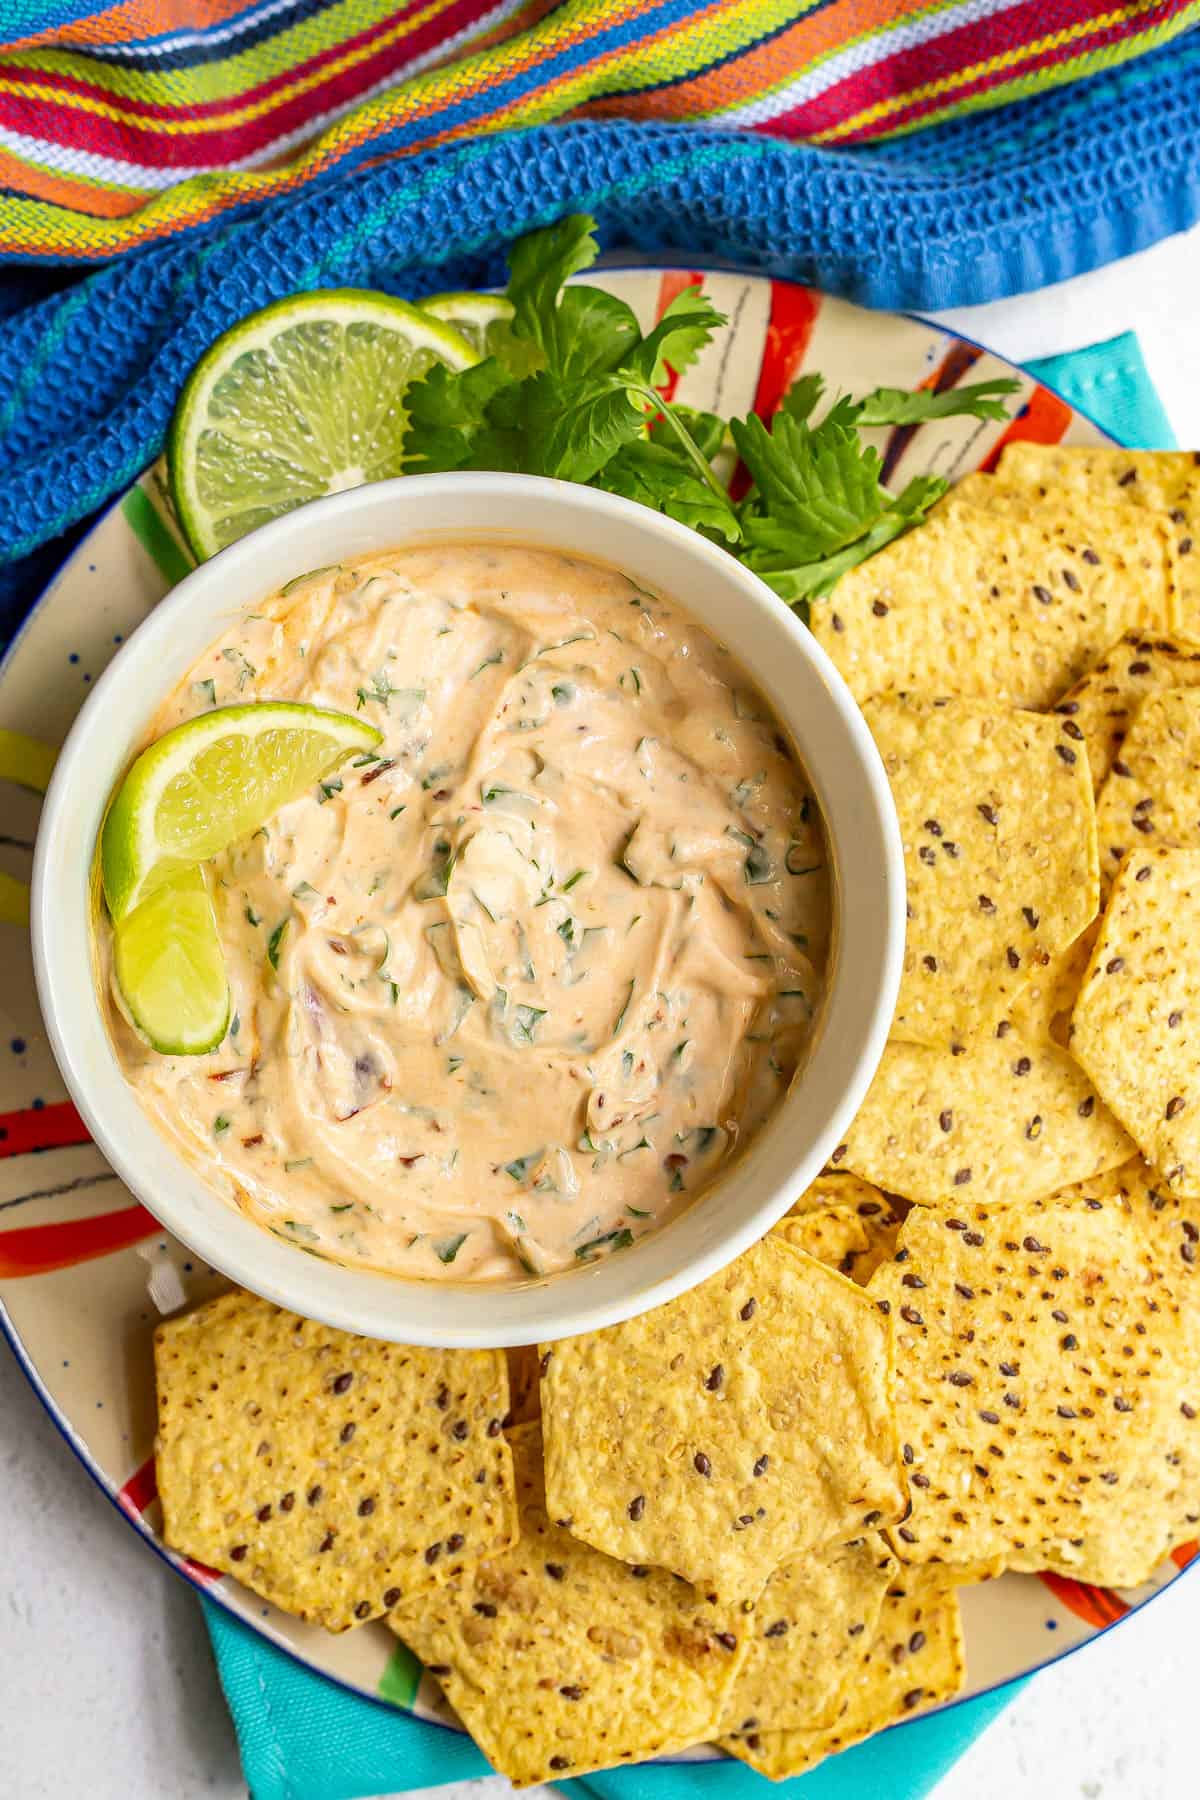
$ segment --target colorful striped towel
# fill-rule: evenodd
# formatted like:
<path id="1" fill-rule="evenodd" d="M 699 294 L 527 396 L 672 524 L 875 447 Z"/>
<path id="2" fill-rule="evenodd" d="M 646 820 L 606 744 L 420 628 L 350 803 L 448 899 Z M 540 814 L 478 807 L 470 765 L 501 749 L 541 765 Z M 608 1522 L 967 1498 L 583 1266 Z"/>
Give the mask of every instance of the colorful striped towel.
<path id="1" fill-rule="evenodd" d="M 101 258 L 269 200 L 329 174 L 490 133 L 565 118 L 735 127 L 832 146 L 859 144 L 1030 95 L 1113 66 L 1178 34 L 1200 16 L 1200 0 L 759 0 L 309 0 L 117 0 L 90 12 L 73 0 L 10 0 L 0 16 L 8 41 L 0 58 L 0 251 L 10 256 Z"/>
<path id="2" fill-rule="evenodd" d="M 89 16 L 79 0 L 5 0 L 0 19 L 15 45 L 0 57 L 0 185 L 0 344 L 0 644 L 81 528 L 156 456 L 185 375 L 220 332 L 276 297 L 323 286 L 370 286 L 410 297 L 502 280 L 505 247 L 528 229 L 581 207 L 598 216 L 602 243 L 686 261 L 729 259 L 882 307 L 929 311 L 1030 289 L 1127 254 L 1200 218 L 1200 32 L 1185 31 L 1200 5 L 1138 0 L 1101 10 L 1089 0 L 564 0 L 120 0 Z M 824 140 L 788 143 L 783 130 Z"/>

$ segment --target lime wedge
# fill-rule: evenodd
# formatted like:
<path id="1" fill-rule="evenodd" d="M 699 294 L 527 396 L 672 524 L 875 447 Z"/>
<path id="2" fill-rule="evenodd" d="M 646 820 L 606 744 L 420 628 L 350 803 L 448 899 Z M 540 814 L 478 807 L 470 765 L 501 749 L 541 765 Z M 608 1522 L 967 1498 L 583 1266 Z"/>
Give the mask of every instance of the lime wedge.
<path id="1" fill-rule="evenodd" d="M 451 292 L 432 296 L 420 302 L 420 309 L 455 328 L 480 356 L 492 354 L 512 337 L 509 328 L 515 309 L 503 295 L 471 292 Z"/>
<path id="2" fill-rule="evenodd" d="M 331 290 L 299 295 L 273 304 L 236 325 L 214 344 L 193 370 L 180 398 L 168 437 L 168 471 L 175 510 L 194 553 L 202 559 L 272 519 L 312 499 L 399 474 L 406 420 L 401 397 L 408 382 L 437 362 L 459 371 L 480 359 L 465 337 L 438 318 L 392 297 L 363 290 Z"/>
<path id="3" fill-rule="evenodd" d="M 230 1019 L 230 998 L 221 942 L 211 897 L 202 869 L 192 866 L 162 884 L 114 927 L 114 972 L 121 999 L 133 1024 L 158 1052 L 174 1055 L 200 1054 L 215 1048 L 225 1036 Z"/>
<path id="4" fill-rule="evenodd" d="M 518 379 L 535 371 L 541 362 L 541 353 L 531 341 L 517 336 L 512 329 L 514 307 L 503 295 L 490 293 L 452 292 L 429 297 L 420 303 L 422 310 L 456 329 L 480 356 L 497 356 Z"/>
<path id="5" fill-rule="evenodd" d="M 105 898 L 114 921 L 120 922 L 159 886 L 264 825 L 279 808 L 298 797 L 352 753 L 370 753 L 382 735 L 368 724 L 347 714 L 295 703 L 264 702 L 215 709 L 169 731 L 135 759 L 107 813 L 101 837 L 101 864 Z"/>

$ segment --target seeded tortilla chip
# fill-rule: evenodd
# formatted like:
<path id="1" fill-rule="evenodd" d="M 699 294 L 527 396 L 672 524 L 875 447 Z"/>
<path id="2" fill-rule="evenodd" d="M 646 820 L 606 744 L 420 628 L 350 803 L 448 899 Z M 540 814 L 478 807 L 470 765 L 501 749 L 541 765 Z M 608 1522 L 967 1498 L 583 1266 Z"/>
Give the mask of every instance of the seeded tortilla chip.
<path id="1" fill-rule="evenodd" d="M 1125 853 L 1158 845 L 1200 849 L 1200 689 L 1172 689 L 1149 696 L 1139 708 L 1097 801 L 1097 815 L 1101 876 L 1105 889 L 1115 877 Z"/>
<path id="2" fill-rule="evenodd" d="M 158 1410 L 157 1468 L 166 1542 L 174 1549 L 231 1575 L 286 1611 L 338 1632 L 382 1614 L 406 1594 L 438 1582 L 456 1565 L 513 1542 L 516 1530 L 512 1459 L 499 1427 L 509 1402 L 503 1354 L 413 1348 L 356 1337 L 298 1317 L 247 1293 L 235 1292 L 159 1327 L 155 1339 Z"/>
<path id="3" fill-rule="evenodd" d="M 1111 492 L 1101 492 L 1066 481 L 1049 501 L 1045 492 L 998 473 L 974 472 L 957 481 L 938 504 L 937 511 L 950 513 L 968 507 L 985 510 L 1005 518 L 1026 521 L 1043 521 L 1049 516 L 1071 524 L 1072 529 L 1108 543 L 1113 548 L 1121 548 L 1132 541 L 1130 534 L 1141 529 L 1132 523 L 1130 502 L 1114 487 Z M 1168 541 L 1174 588 L 1178 587 L 1176 531 L 1164 508 L 1142 505 L 1141 512 L 1154 514 Z"/>
<path id="4" fill-rule="evenodd" d="M 947 1701 L 962 1688 L 967 1672 L 956 1583 L 942 1570 L 906 1569 L 889 1585 L 873 1637 L 843 1681 L 839 1714 L 831 1726 L 760 1732 L 721 1738 L 722 1747 L 774 1781 L 798 1775 L 827 1756 L 847 1748 L 915 1712 Z"/>
<path id="5" fill-rule="evenodd" d="M 906 1202 L 849 1173 L 824 1173 L 815 1180 L 774 1229 L 784 1240 L 851 1277 L 860 1286 L 865 1285 L 876 1267 L 894 1253 L 899 1226 L 909 1207 Z M 816 1224 L 805 1226 L 810 1217 Z"/>
<path id="6" fill-rule="evenodd" d="M 1127 634 L 1055 704 L 1054 711 L 1064 719 L 1064 731 L 1073 738 L 1077 730 L 1086 749 L 1095 789 L 1099 791 L 1121 749 L 1135 712 L 1146 698 L 1165 689 L 1200 686 L 1200 646 L 1180 637 L 1150 636 L 1136 632 Z"/>
<path id="7" fill-rule="evenodd" d="M 701 1742 L 714 1733 L 748 1642 L 748 1621 L 735 1606 L 722 1611 L 662 1570 L 627 1566 L 592 1549 L 550 1521 L 543 1494 L 540 1429 L 533 1423 L 512 1430 L 522 1537 L 515 1547 L 466 1569 L 435 1593 L 411 1598 L 389 1617 L 389 1624 L 435 1675 L 460 1718 L 495 1769 L 522 1786 L 619 1765 Z"/>
<path id="8" fill-rule="evenodd" d="M 1179 1511 L 1180 1474 L 1172 1459 L 1179 1438 L 1179 1397 L 1186 1353 L 1179 1307 L 1125 1202 L 1112 1198 L 1058 1198 L 936 1212 L 914 1209 L 902 1229 L 897 1257 L 875 1275 L 869 1292 L 888 1310 L 896 1331 L 896 1409 L 913 1498 L 910 1516 L 889 1533 L 902 1561 L 975 1563 L 997 1557 L 1019 1571 L 1051 1568 L 1103 1585 L 1132 1586 L 1145 1579 L 1170 1546 Z"/>
<path id="9" fill-rule="evenodd" d="M 1171 1192 L 1200 1198 L 1200 850 L 1151 850 L 1130 852 L 1116 882 L 1072 1018 L 1072 1052 Z"/>
<path id="10" fill-rule="evenodd" d="M 1084 510 L 1108 500 L 1165 514 L 1178 562 L 1180 591 L 1181 622 L 1189 631 L 1200 631 L 1200 472 L 1194 452 L 1138 451 L 1077 446 L 1049 446 L 1016 441 L 1003 450 L 997 476 L 1002 483 L 1024 486 L 1037 499 L 1052 497 L 1059 505 L 1064 495 Z"/>
<path id="11" fill-rule="evenodd" d="M 1046 966 L 1037 970 L 1018 996 L 1008 1014 L 1013 1026 L 1022 1037 L 1039 1042 L 1050 1042 L 1069 1048 L 1070 1019 L 1099 929 L 1099 919 L 1095 919 L 1075 942 L 1054 956 Z"/>
<path id="12" fill-rule="evenodd" d="M 889 1397 L 888 1326 L 861 1290 L 820 1263 L 770 1236 L 689 1294 L 623 1324 L 559 1343 L 545 1357 L 541 1396 L 546 1435 L 546 1482 L 551 1516 L 568 1519 L 575 1534 L 614 1557 L 665 1567 L 725 1600 L 754 1600 L 779 1564 L 829 1542 L 842 1542 L 901 1512 L 905 1503 Z"/>
<path id="13" fill-rule="evenodd" d="M 773 1228 L 773 1234 L 786 1243 L 845 1275 L 851 1275 L 855 1260 L 869 1252 L 870 1240 L 865 1226 L 851 1207 L 829 1206 L 816 1209 L 799 1216 L 788 1215 Z"/>
<path id="14" fill-rule="evenodd" d="M 750 1646 L 726 1702 L 722 1727 L 725 1732 L 747 1733 L 802 1726 L 813 1728 L 833 1723 L 840 1709 L 840 1688 L 873 1637 L 886 1591 L 900 1572 L 884 1541 L 873 1533 L 846 1546 L 838 1546 L 786 1564 L 772 1575 L 750 1621 Z"/>
<path id="15" fill-rule="evenodd" d="M 1058 1198 L 1120 1198 L 1126 1200 L 1157 1262 L 1167 1278 L 1182 1306 L 1200 1309 L 1200 1200 L 1173 1193 L 1141 1155 L 1136 1155 L 1127 1162 L 1089 1182 L 1064 1191 Z"/>
<path id="16" fill-rule="evenodd" d="M 1114 501 L 1166 511 L 1188 493 L 1191 482 L 1200 472 L 1196 454 L 1190 451 L 1137 451 L 1114 447 L 1045 444 L 1020 439 L 1004 446 L 995 478 L 1000 484 L 1022 486 L 1044 499 L 1068 496 L 1073 502 Z"/>
<path id="17" fill-rule="evenodd" d="M 841 578 L 830 600 L 812 604 L 811 628 L 861 703 L 883 693 L 912 692 L 984 699 L 1039 710 L 1047 708 L 1127 629 L 1165 630 L 1174 622 L 1173 562 L 1164 529 L 1155 516 L 1131 508 L 1116 537 L 1105 520 L 1103 531 L 1071 518 L 1014 519 L 965 504 L 939 513 Z"/>
<path id="18" fill-rule="evenodd" d="M 540 1372 L 540 1360 L 537 1346 L 531 1345 L 511 1348 L 506 1351 L 510 1397 L 509 1421 L 520 1425 L 540 1418 L 539 1386 Z"/>
<path id="19" fill-rule="evenodd" d="M 852 1207 L 865 1218 L 874 1217 L 889 1210 L 890 1201 L 876 1186 L 850 1173 L 825 1170 L 805 1189 L 789 1210 L 787 1217 L 796 1217 L 831 1206 Z"/>
<path id="20" fill-rule="evenodd" d="M 1119 1165 L 1131 1155 L 1132 1141 L 1097 1096 L 1095 1088 L 1070 1056 L 1053 1044 L 1023 1038 L 1004 1020 L 991 1036 L 975 1040 L 958 1054 L 895 1041 L 887 1045 L 869 1092 L 833 1160 L 870 1181 L 924 1205 L 956 1200 L 996 1202 L 1043 1194 Z"/>
<path id="21" fill-rule="evenodd" d="M 1184 1354 L 1183 1381 L 1176 1424 L 1180 1502 L 1177 1525 L 1170 1548 L 1195 1538 L 1200 1530 L 1200 1201 L 1185 1199 L 1171 1192 L 1141 1156 L 1079 1189 L 1068 1190 L 1064 1197 L 1122 1198 L 1127 1204 L 1179 1304 L 1183 1324 Z"/>
<path id="22" fill-rule="evenodd" d="M 940 701 L 901 696 L 871 702 L 864 712 L 883 759 L 898 813 L 905 856 L 908 908 L 904 965 L 892 1036 L 945 1048 L 992 1027 L 1031 976 L 1078 936 L 1096 914 L 1099 894 L 1094 808 L 1085 756 L 1063 735 L 1064 720 L 971 701 Z"/>

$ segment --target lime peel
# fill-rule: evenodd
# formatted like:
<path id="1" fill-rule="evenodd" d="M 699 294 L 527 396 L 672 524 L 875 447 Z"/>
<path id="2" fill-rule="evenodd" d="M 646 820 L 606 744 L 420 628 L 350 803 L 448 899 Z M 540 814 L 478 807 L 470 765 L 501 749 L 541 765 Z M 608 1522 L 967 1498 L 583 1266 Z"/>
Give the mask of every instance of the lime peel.
<path id="1" fill-rule="evenodd" d="M 467 337 L 433 314 L 388 295 L 365 290 L 321 290 L 280 300 L 239 322 L 216 341 L 194 369 L 183 390 L 167 437 L 168 474 L 173 507 L 192 551 L 202 560 L 273 518 L 318 497 L 400 474 L 406 423 L 402 395 L 410 380 L 439 363 L 459 372 L 480 359 Z"/>
<path id="2" fill-rule="evenodd" d="M 226 1035 L 230 1020 L 230 991 L 215 912 L 203 869 L 195 867 L 177 872 L 114 926 L 113 967 L 118 996 L 131 1023 L 156 1051 L 170 1055 L 195 1055 L 214 1050 Z"/>
<path id="3" fill-rule="evenodd" d="M 140 754 L 127 774 L 106 816 L 101 837 L 101 865 L 105 898 L 114 921 L 120 921 L 161 884 L 261 827 L 272 815 L 353 754 L 375 749 L 383 734 L 358 717 L 297 703 L 261 702 L 214 709 L 171 730 Z"/>

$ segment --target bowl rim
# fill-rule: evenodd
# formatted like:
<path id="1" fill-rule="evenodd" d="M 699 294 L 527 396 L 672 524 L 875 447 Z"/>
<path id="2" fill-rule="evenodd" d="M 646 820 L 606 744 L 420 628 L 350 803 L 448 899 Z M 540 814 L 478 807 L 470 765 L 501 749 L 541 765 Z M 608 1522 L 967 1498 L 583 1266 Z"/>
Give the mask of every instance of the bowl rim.
<path id="1" fill-rule="evenodd" d="M 51 1048 L 70 1094 L 102 1153 L 136 1199 L 197 1256 L 248 1289 L 289 1309 L 358 1334 L 419 1344 L 473 1349 L 556 1339 L 610 1325 L 664 1303 L 715 1273 L 762 1236 L 824 1166 L 865 1094 L 885 1045 L 899 983 L 903 951 L 905 886 L 901 840 L 889 783 L 861 711 L 823 648 L 757 575 L 692 529 L 631 501 L 575 484 L 524 475 L 455 472 L 398 478 L 319 499 L 259 528 L 191 571 L 130 635 L 89 694 L 67 737 L 46 796 L 36 843 L 31 898 L 31 928 L 37 992 Z M 143 668 L 172 637 L 176 623 L 200 608 L 214 642 L 222 621 L 277 585 L 254 578 L 257 565 L 314 533 L 367 531 L 376 551 L 430 541 L 498 539 L 564 550 L 543 525 L 549 515 L 602 530 L 610 524 L 680 570 L 680 579 L 653 582 L 673 599 L 685 585 L 688 563 L 720 588 L 730 621 L 745 604 L 794 668 L 806 663 L 807 701 L 840 754 L 821 767 L 804 747 L 805 727 L 770 675 L 739 649 L 735 633 L 705 619 L 682 597 L 681 609 L 730 645 L 797 743 L 821 807 L 837 892 L 835 933 L 823 1018 L 807 1063 L 776 1115 L 723 1176 L 674 1220 L 617 1257 L 531 1283 L 498 1285 L 419 1281 L 316 1259 L 254 1223 L 188 1165 L 140 1107 L 111 1049 L 91 971 L 91 935 L 84 898 L 92 856 L 70 856 L 81 809 L 93 819 L 92 842 L 113 782 L 95 771 L 113 760 L 113 717 L 129 717 L 133 743 L 168 687 L 147 678 Z M 820 1104 L 802 1151 L 792 1156 L 778 1147 L 798 1094 Z M 530 517 L 528 525 L 479 527 L 472 516 L 487 507 Z M 735 1218 L 714 1226 L 715 1198 L 748 1190 Z M 461 510 L 461 523 L 430 528 L 419 522 L 429 506 Z M 627 546 L 611 561 L 621 568 L 634 560 Z M 463 1318 L 452 1297 L 470 1295 Z M 606 561 L 603 552 L 579 551 L 585 560 Z M 371 555 L 371 545 L 338 555 Z"/>

